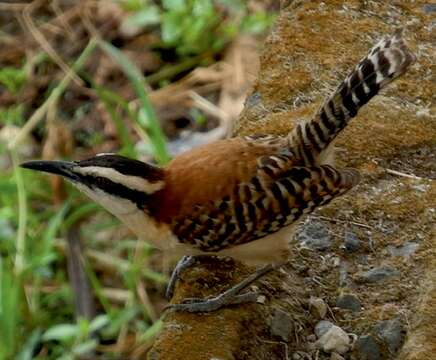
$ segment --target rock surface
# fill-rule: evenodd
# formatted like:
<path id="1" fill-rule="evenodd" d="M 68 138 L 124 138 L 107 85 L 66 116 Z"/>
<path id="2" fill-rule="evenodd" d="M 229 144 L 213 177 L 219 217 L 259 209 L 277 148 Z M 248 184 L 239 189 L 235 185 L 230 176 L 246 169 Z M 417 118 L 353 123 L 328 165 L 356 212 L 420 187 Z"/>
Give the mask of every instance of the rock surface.
<path id="1" fill-rule="evenodd" d="M 366 283 L 373 283 L 380 282 L 393 277 L 401 275 L 400 274 L 400 272 L 396 269 L 392 267 L 388 266 L 383 266 L 381 267 L 377 267 L 357 275 L 357 278 L 359 282 Z"/>
<path id="2" fill-rule="evenodd" d="M 302 249 L 293 241 L 289 265 L 259 281 L 259 290 L 267 297 L 265 304 L 237 306 L 221 310 L 213 314 L 168 314 L 164 319 L 165 327 L 149 354 L 150 359 L 167 360 L 184 358 L 194 360 L 216 357 L 226 359 L 281 360 L 290 357 L 327 359 L 331 356 L 311 347 L 308 337 L 319 320 L 306 307 L 311 296 L 323 299 L 334 305 L 337 297 L 339 281 L 359 296 L 362 307 L 360 312 L 340 311 L 331 314 L 329 310 L 325 316 L 348 333 L 357 334 L 359 347 L 368 358 L 376 359 L 421 360 L 431 359 L 436 352 L 436 252 L 436 210 L 436 86 L 434 62 L 435 18 L 428 1 L 385 1 L 336 0 L 320 2 L 299 0 L 283 2 L 283 10 L 263 49 L 259 76 L 244 110 L 235 126 L 235 135 L 268 134 L 285 135 L 297 122 L 312 117 L 324 100 L 376 40 L 400 27 L 405 29 L 405 37 L 419 58 L 413 68 L 369 103 L 340 135 L 337 140 L 336 167 L 356 167 L 362 174 L 362 181 L 355 189 L 316 212 L 315 216 L 322 216 L 330 237 L 327 252 L 311 248 Z M 205 297 L 215 294 L 248 275 L 249 270 L 237 264 L 233 267 L 202 264 L 185 276 L 176 289 L 174 301 L 193 296 Z M 374 324 L 394 318 L 400 313 L 408 319 L 404 330 L 408 332 L 404 344 L 394 356 L 385 347 L 389 343 L 372 332 Z M 298 334 L 284 344 L 271 336 L 270 321 L 276 308 L 284 309 L 291 317 Z M 356 275 L 383 266 L 394 269 L 402 276 L 392 276 L 370 283 L 357 281 Z M 388 246 L 398 246 L 406 241 L 420 244 L 410 258 L 390 255 Z M 344 250 L 344 231 L 351 228 L 361 241 L 360 248 L 355 252 Z M 353 351 L 344 354 L 344 358 L 358 360 Z M 342 265 L 336 267 L 332 257 L 339 257 Z"/>
<path id="3" fill-rule="evenodd" d="M 317 347 L 328 353 L 334 353 L 343 354 L 349 351 L 351 346 L 350 338 L 346 332 L 341 328 L 337 326 L 326 321 L 321 321 L 323 322 L 318 323 L 315 329 L 318 339 L 316 343 Z"/>
<path id="4" fill-rule="evenodd" d="M 388 349 L 392 355 L 396 353 L 403 343 L 405 335 L 404 326 L 399 318 L 393 318 L 395 319 L 382 321 L 374 326 L 373 331 L 377 336 L 387 344 Z"/>
<path id="5" fill-rule="evenodd" d="M 361 304 L 359 300 L 356 295 L 350 294 L 342 294 L 337 298 L 336 302 L 336 306 L 343 309 L 350 310 L 354 312 L 357 312 L 361 310 Z"/>
<path id="6" fill-rule="evenodd" d="M 380 360 L 382 359 L 380 351 L 379 346 L 375 340 L 371 335 L 365 335 L 359 337 L 356 342 L 355 347 L 355 354 L 357 355 L 357 359 L 366 360 Z"/>
<path id="7" fill-rule="evenodd" d="M 293 321 L 288 313 L 280 309 L 276 309 L 273 315 L 271 322 L 271 332 L 272 336 L 278 337 L 284 341 L 289 341 L 293 335 L 294 329 Z"/>
<path id="8" fill-rule="evenodd" d="M 331 237 L 325 224 L 321 222 L 307 221 L 300 232 L 298 232 L 297 237 L 302 246 L 306 246 L 315 250 L 324 251 L 330 248 L 331 244 Z"/>
<path id="9" fill-rule="evenodd" d="M 317 323 L 315 327 L 315 334 L 317 338 L 321 338 L 334 324 L 331 322 L 326 320 L 322 320 Z"/>
<path id="10" fill-rule="evenodd" d="M 407 258 L 415 253 L 419 246 L 419 244 L 415 242 L 407 242 L 400 246 L 395 246 L 389 245 L 388 248 L 389 253 L 393 256 L 400 256 L 405 257 Z"/>
<path id="11" fill-rule="evenodd" d="M 361 246 L 360 241 L 356 235 L 352 232 L 348 231 L 346 231 L 344 235 L 344 246 L 347 251 L 352 252 L 359 250 L 359 249 Z"/>

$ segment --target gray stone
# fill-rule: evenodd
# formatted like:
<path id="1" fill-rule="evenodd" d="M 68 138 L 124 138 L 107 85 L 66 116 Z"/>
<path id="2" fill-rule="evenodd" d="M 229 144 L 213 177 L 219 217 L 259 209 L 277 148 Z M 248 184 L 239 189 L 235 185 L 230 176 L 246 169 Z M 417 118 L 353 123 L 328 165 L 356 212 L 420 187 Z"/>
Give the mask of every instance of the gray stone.
<path id="1" fill-rule="evenodd" d="M 385 280 L 400 275 L 400 271 L 392 267 L 388 266 L 384 266 L 375 268 L 360 274 L 357 279 L 359 282 L 366 283 L 373 283 Z"/>
<path id="2" fill-rule="evenodd" d="M 391 353 L 395 353 L 399 350 L 403 343 L 405 335 L 405 331 L 402 323 L 399 318 L 395 318 L 390 320 L 382 321 L 375 325 L 373 329 L 374 333 L 378 336 L 387 344 L 388 348 Z"/>
<path id="3" fill-rule="evenodd" d="M 323 251 L 328 250 L 331 246 L 331 237 L 325 224 L 321 222 L 307 221 L 304 225 L 302 230 L 297 234 L 297 239 L 302 245 L 316 250 Z"/>
<path id="4" fill-rule="evenodd" d="M 341 287 L 345 287 L 349 285 L 351 281 L 350 280 L 348 277 L 348 263 L 345 261 L 341 261 L 339 268 L 339 286 Z"/>
<path id="5" fill-rule="evenodd" d="M 322 320 L 317 323 L 315 327 L 315 333 L 318 338 L 319 338 L 327 332 L 334 324 L 329 321 L 325 320 Z"/>
<path id="6" fill-rule="evenodd" d="M 348 231 L 346 231 L 344 235 L 344 246 L 347 251 L 352 252 L 359 250 L 359 249 L 361 245 L 360 241 L 356 235 L 352 232 Z"/>
<path id="7" fill-rule="evenodd" d="M 336 302 L 336 306 L 343 309 L 350 310 L 353 312 L 357 312 L 361 310 L 361 304 L 359 300 L 356 295 L 350 294 L 343 294 L 338 297 Z"/>
<path id="8" fill-rule="evenodd" d="M 271 323 L 270 327 L 271 329 L 271 334 L 280 338 L 284 341 L 289 341 L 294 331 L 293 321 L 290 315 L 286 312 L 280 309 L 275 309 Z"/>
<path id="9" fill-rule="evenodd" d="M 419 246 L 419 244 L 415 242 L 405 242 L 402 246 L 398 246 L 389 245 L 388 248 L 389 253 L 393 256 L 402 256 L 407 258 L 415 253 Z"/>
<path id="10" fill-rule="evenodd" d="M 363 335 L 365 336 L 360 336 L 357 340 L 355 344 L 355 351 L 358 359 L 365 360 L 381 360 L 381 356 L 378 344 L 375 340 L 371 335 Z"/>
<path id="11" fill-rule="evenodd" d="M 337 326 L 326 321 L 327 322 L 321 322 L 316 325 L 315 330 L 319 338 L 315 344 L 317 348 L 321 349 L 325 352 L 330 353 L 334 352 L 340 354 L 344 354 L 350 350 L 351 344 L 350 339 L 347 333 L 341 328 Z M 326 331 L 326 327 L 328 327 Z"/>
<path id="12" fill-rule="evenodd" d="M 245 102 L 245 107 L 252 107 L 261 103 L 262 99 L 262 95 L 258 92 L 255 92 L 248 96 Z"/>

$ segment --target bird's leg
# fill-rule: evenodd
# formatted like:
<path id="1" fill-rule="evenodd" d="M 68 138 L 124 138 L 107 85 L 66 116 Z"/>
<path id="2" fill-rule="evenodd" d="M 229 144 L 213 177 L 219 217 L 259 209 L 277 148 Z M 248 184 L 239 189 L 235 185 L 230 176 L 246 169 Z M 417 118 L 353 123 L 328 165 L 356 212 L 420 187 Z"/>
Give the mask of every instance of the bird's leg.
<path id="1" fill-rule="evenodd" d="M 173 271 L 169 280 L 169 282 L 166 289 L 165 295 L 168 300 L 172 298 L 177 280 L 179 279 L 181 273 L 195 263 L 195 261 L 196 261 L 194 256 L 183 256 L 179 261 Z"/>
<path id="2" fill-rule="evenodd" d="M 214 311 L 226 305 L 238 304 L 248 302 L 256 302 L 258 297 L 257 292 L 250 291 L 239 295 L 241 291 L 250 285 L 255 281 L 264 275 L 276 268 L 276 266 L 269 264 L 257 270 L 245 279 L 239 283 L 222 293 L 212 298 L 208 299 L 191 298 L 185 299 L 183 303 L 177 304 L 172 304 L 167 307 L 169 309 L 173 309 L 177 311 L 196 312 L 209 312 Z"/>

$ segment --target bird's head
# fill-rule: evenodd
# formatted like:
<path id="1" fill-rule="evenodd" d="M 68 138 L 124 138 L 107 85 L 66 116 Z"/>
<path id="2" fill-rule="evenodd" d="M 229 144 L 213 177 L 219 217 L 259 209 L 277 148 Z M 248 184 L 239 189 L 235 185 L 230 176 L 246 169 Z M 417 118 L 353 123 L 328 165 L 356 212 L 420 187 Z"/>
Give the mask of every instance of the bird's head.
<path id="1" fill-rule="evenodd" d="M 138 210 L 147 210 L 147 206 L 150 196 L 164 187 L 164 170 L 156 166 L 136 160 L 113 154 L 102 154 L 85 160 L 72 162 L 64 161 L 30 161 L 23 163 L 21 167 L 62 176 L 83 192 L 110 212 L 118 217 L 122 217 Z"/>

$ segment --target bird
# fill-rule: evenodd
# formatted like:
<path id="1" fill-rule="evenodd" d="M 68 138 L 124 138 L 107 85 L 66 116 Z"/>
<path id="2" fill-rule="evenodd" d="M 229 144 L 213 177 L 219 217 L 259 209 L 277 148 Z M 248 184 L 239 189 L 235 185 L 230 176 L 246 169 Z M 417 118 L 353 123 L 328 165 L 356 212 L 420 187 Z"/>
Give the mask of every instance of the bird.
<path id="1" fill-rule="evenodd" d="M 283 136 L 263 134 L 223 139 L 189 150 L 177 156 L 165 166 L 159 166 L 113 154 L 104 154 L 78 161 L 54 161 L 32 160 L 20 165 L 25 168 L 60 175 L 123 222 L 140 238 L 168 254 L 182 258 L 173 273 L 171 288 L 182 270 L 194 264 L 196 256 L 209 256 L 230 257 L 249 265 L 262 266 L 240 283 L 223 293 L 209 299 L 192 299 L 172 305 L 176 310 L 193 312 L 214 311 L 222 306 L 254 300 L 253 292 L 240 293 L 251 283 L 286 260 L 289 255 L 289 240 L 293 234 L 298 220 L 353 188 L 360 180 L 359 172 L 351 168 L 336 168 L 334 161 L 334 140 L 361 108 L 383 88 L 405 72 L 417 60 L 403 39 L 401 29 L 377 42 L 324 102 L 312 118 L 299 121 L 289 133 Z"/>

